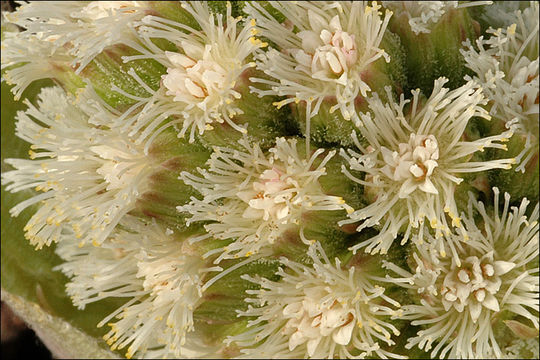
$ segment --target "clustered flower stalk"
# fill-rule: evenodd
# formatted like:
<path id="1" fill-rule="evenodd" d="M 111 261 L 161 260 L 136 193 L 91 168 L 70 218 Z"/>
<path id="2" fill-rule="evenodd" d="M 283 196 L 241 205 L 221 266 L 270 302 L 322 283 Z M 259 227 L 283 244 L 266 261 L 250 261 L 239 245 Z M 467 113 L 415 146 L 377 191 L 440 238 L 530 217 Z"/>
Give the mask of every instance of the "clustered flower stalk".
<path id="1" fill-rule="evenodd" d="M 88 311 L 87 305 L 115 298 L 120 305 L 106 317 L 94 319 L 110 349 L 127 358 L 404 358 L 424 356 L 436 358 L 538 358 L 539 302 L 538 162 L 539 144 L 539 2 L 531 1 L 514 6 L 488 1 L 283 2 L 279 1 L 205 2 L 99 1 L 22 3 L 14 12 L 2 14 L 2 75 L 17 99 L 25 97 L 25 89 L 37 80 L 52 79 L 55 86 L 42 88 L 35 102 L 24 100 L 28 110 L 17 112 L 15 135 L 30 145 L 29 159 L 6 159 L 11 169 L 1 175 L 6 192 L 25 192 L 26 198 L 10 210 L 12 217 L 30 211 L 32 215 L 23 231 L 34 248 L 52 247 L 60 260 L 54 269 L 67 277 L 66 294 L 80 311 Z"/>

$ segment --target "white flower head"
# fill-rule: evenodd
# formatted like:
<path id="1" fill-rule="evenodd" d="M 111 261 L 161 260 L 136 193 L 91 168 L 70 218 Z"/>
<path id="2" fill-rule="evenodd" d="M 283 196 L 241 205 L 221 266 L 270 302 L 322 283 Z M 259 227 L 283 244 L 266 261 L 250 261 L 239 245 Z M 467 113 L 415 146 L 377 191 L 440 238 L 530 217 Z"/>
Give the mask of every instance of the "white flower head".
<path id="1" fill-rule="evenodd" d="M 325 165 L 336 152 L 331 152 L 324 157 L 318 166 L 314 164 L 325 150 L 319 149 L 308 159 L 301 158 L 297 151 L 295 139 L 276 138 L 276 145 L 266 155 L 257 144 L 251 145 L 245 138 L 239 141 L 245 150 L 240 151 L 227 148 L 215 147 L 208 164 L 209 170 L 199 169 L 201 177 L 185 172 L 181 173 L 181 179 L 187 184 L 192 186 L 203 195 L 202 200 L 192 197 L 190 204 L 178 207 L 178 211 L 189 212 L 192 216 L 187 222 L 210 221 L 204 226 L 208 234 L 191 240 L 197 241 L 212 237 L 217 239 L 234 241 L 224 247 L 213 250 L 205 256 L 221 252 L 215 263 L 225 259 L 252 255 L 271 244 L 287 229 L 300 223 L 301 214 L 308 211 L 350 209 L 341 197 L 325 195 L 316 179 L 325 174 Z"/>
<path id="2" fill-rule="evenodd" d="M 103 337 L 113 350 L 122 349 L 129 345 L 126 355 L 129 359 L 136 354 L 144 358 L 179 357 L 195 357 L 202 356 L 215 349 L 207 344 L 203 349 L 200 335 L 196 333 L 193 317 L 193 310 L 202 302 L 203 284 L 209 272 L 223 270 L 218 267 L 208 267 L 199 255 L 191 253 L 178 238 L 172 236 L 161 226 L 155 223 L 145 223 L 136 218 L 125 216 L 122 221 L 122 228 L 118 228 L 99 248 L 87 244 L 80 248 L 73 242 L 64 241 L 58 245 L 57 252 L 66 262 L 57 267 L 72 279 L 67 286 L 67 291 L 72 297 L 75 304 L 82 308 L 89 303 L 101 300 L 107 297 L 119 297 L 128 298 L 127 302 L 100 322 L 98 326 L 109 325 L 112 329 Z"/>
<path id="3" fill-rule="evenodd" d="M 473 6 L 493 4 L 493 1 L 472 1 L 468 2 L 448 1 L 382 1 L 383 6 L 395 12 L 398 17 L 404 12 L 409 20 L 410 29 L 416 34 L 430 33 L 433 26 L 438 23 L 441 18 L 446 14 L 449 9 L 455 9 Z"/>
<path id="4" fill-rule="evenodd" d="M 391 14 L 388 10 L 383 19 L 380 6 L 375 3 L 371 6 L 366 2 L 276 2 L 268 3 L 288 19 L 281 24 L 256 1 L 246 5 L 246 11 L 257 20 L 257 26 L 263 35 L 276 44 L 277 48 L 259 54 L 259 68 L 274 79 L 270 80 L 256 78 L 252 80 L 269 86 L 271 90 L 252 89 L 261 96 L 268 95 L 288 96 L 285 100 L 275 103 L 279 107 L 292 102 L 306 101 L 308 109 L 306 115 L 308 119 L 317 114 L 324 98 L 335 98 L 336 105 L 331 108 L 331 112 L 339 109 L 345 119 L 357 119 L 354 103 L 359 96 L 365 96 L 371 90 L 368 84 L 364 81 L 363 74 L 373 62 L 382 57 L 389 63 L 390 57 L 379 46 Z"/>
<path id="5" fill-rule="evenodd" d="M 155 91 L 148 87 L 134 72 L 130 72 L 134 79 L 146 89 L 151 96 L 147 98 L 141 98 L 129 94 L 125 95 L 136 100 L 135 107 L 143 110 L 130 115 L 124 126 L 135 124 L 135 129 L 147 129 L 137 141 L 142 141 L 154 131 L 154 136 L 169 126 L 180 126 L 178 137 L 182 137 L 189 131 L 189 142 L 194 141 L 195 135 L 212 129 L 212 123 L 225 123 L 245 134 L 246 128 L 233 122 L 235 115 L 243 113 L 235 103 L 242 96 L 235 88 L 243 72 L 256 65 L 250 58 L 254 51 L 266 44 L 253 36 L 253 23 L 249 21 L 242 22 L 242 17 L 233 18 L 231 14 L 231 5 L 227 4 L 227 12 L 225 16 L 212 13 L 205 2 L 192 2 L 182 2 L 182 7 L 195 19 L 200 29 L 195 29 L 185 24 L 150 15 L 143 18 L 138 29 L 141 43 L 133 47 L 143 54 L 123 58 L 127 62 L 134 59 L 148 58 L 156 60 L 167 68 L 167 73 L 163 75 L 160 89 Z M 176 45 L 178 52 L 162 50 L 153 43 L 152 39 L 165 39 Z M 243 29 L 237 29 L 239 24 L 243 25 Z M 170 119 L 163 125 L 163 120 Z"/>
<path id="6" fill-rule="evenodd" d="M 78 75 L 96 56 L 109 46 L 121 43 L 130 44 L 134 39 L 131 26 L 133 22 L 142 18 L 145 14 L 144 2 L 138 1 L 54 1 L 40 2 L 36 1 L 23 4 L 13 13 L 5 15 L 7 20 L 25 29 L 24 36 L 34 36 L 48 46 L 51 54 L 57 51 L 65 51 L 73 58 L 71 65 L 75 68 Z M 29 48 L 25 50 L 32 55 L 33 49 Z"/>
<path id="7" fill-rule="evenodd" d="M 510 126 L 515 122 L 516 133 L 526 137 L 525 149 L 516 157 L 520 165 L 515 169 L 524 172 L 528 161 L 538 152 L 539 136 L 539 70 L 539 2 L 532 1 L 530 7 L 522 11 L 515 11 L 513 15 L 513 23 L 505 29 L 488 30 L 492 35 L 487 41 L 482 37 L 476 40 L 476 46 L 478 50 L 468 40 L 466 44 L 467 48 L 462 51 L 466 62 L 466 66 L 475 72 L 474 80 L 483 88 L 486 96 L 490 101 L 490 113 L 494 118 L 503 122 Z"/>
<path id="8" fill-rule="evenodd" d="M 70 280 L 66 285 L 66 292 L 71 298 L 73 304 L 82 310 L 89 304 L 110 297 L 135 297 L 144 294 L 137 276 L 138 269 L 137 262 L 133 260 L 135 255 L 140 251 L 141 245 L 140 239 L 133 241 L 127 241 L 132 235 L 128 232 L 117 227 L 110 236 L 99 247 L 88 244 L 79 247 L 76 241 L 70 241 L 66 239 L 74 236 L 73 231 L 65 233 L 66 241 L 60 241 L 54 250 L 64 262 L 54 269 L 62 271 Z M 137 223 L 127 215 L 122 221 L 123 224 L 132 223 Z"/>
<path id="9" fill-rule="evenodd" d="M 341 221 L 340 225 L 362 221 L 357 230 L 381 224 L 381 230 L 378 235 L 351 247 L 353 251 L 366 246 L 366 252 L 385 253 L 399 233 L 404 233 L 402 243 L 407 242 L 413 228 L 419 228 L 422 233 L 426 217 L 438 237 L 449 230 L 445 212 L 451 217 L 453 226 L 460 227 L 459 213 L 454 197 L 455 186 L 462 181 L 461 174 L 499 168 L 509 168 L 515 159 L 490 160 L 481 162 L 470 161 L 470 155 L 489 147 L 505 149 L 504 145 L 495 142 L 507 141 L 513 132 L 509 130 L 502 134 L 473 141 L 463 141 L 462 136 L 469 120 L 474 116 L 490 118 L 482 107 L 486 102 L 480 89 L 475 89 L 475 84 L 470 82 L 459 88 L 451 91 L 443 87 L 447 79 L 441 78 L 435 81 L 433 93 L 422 106 L 419 96 L 419 90 L 413 92 L 413 98 L 409 109 L 405 111 L 405 105 L 410 102 L 402 96 L 398 104 L 392 100 L 385 105 L 376 94 L 367 99 L 371 111 L 361 115 L 362 123 L 358 124 L 360 132 L 369 146 L 364 147 L 353 133 L 353 137 L 360 152 L 351 149 L 341 151 L 341 155 L 348 161 L 349 169 L 342 167 L 345 175 L 366 187 L 365 191 L 372 204 L 349 214 L 350 219 Z M 348 169 L 366 174 L 362 179 L 353 176 Z M 387 88 L 389 99 L 391 94 Z"/>
<path id="10" fill-rule="evenodd" d="M 51 48 L 51 43 L 38 38 L 35 34 L 23 35 L 19 32 L 3 31 L 1 58 L 2 79 L 14 87 L 10 90 L 13 92 L 15 100 L 19 100 L 25 89 L 34 81 L 51 77 L 60 71 L 64 71 L 69 68 L 73 57 L 69 55 L 65 49 L 58 49 L 53 52 Z"/>
<path id="11" fill-rule="evenodd" d="M 246 358 L 361 358 L 375 354 L 383 358 L 391 357 L 402 358 L 398 355 L 382 349 L 382 345 L 393 345 L 392 334 L 398 336 L 400 331 L 387 321 L 388 316 L 397 313 L 388 305 L 401 306 L 397 302 L 386 296 L 381 286 L 372 284 L 370 277 L 360 269 L 353 267 L 345 269 L 336 257 L 334 264 L 328 259 L 320 244 L 313 242 L 307 253 L 313 261 L 313 266 L 308 266 L 283 258 L 281 259 L 282 267 L 275 273 L 281 277 L 279 281 L 272 281 L 265 278 L 256 278 L 246 275 L 241 277 L 261 286 L 259 290 L 246 290 L 252 297 L 245 300 L 250 304 L 247 311 L 238 311 L 239 315 L 256 318 L 249 321 L 246 332 L 225 341 L 237 343 Z"/>
<path id="12" fill-rule="evenodd" d="M 529 320 L 538 331 L 539 294 L 538 261 L 538 203 L 528 220 L 525 215 L 529 201 L 525 198 L 518 207 L 509 207 L 510 196 L 506 193 L 503 211 L 499 212 L 499 191 L 495 187 L 494 214 L 488 213 L 483 204 L 470 197 L 468 213 L 463 219 L 469 238 L 454 234 L 444 236 L 461 238 L 461 243 L 455 250 L 458 259 L 441 257 L 434 246 L 435 239 L 428 235 L 430 246 L 420 246 L 413 256 L 416 268 L 410 273 L 390 263 L 384 263 L 386 267 L 403 277 L 388 280 L 416 292 L 421 298 L 420 304 L 403 306 L 403 319 L 415 320 L 410 324 L 424 326 L 416 335 L 408 340 L 407 349 L 416 345 L 428 352 L 434 343 L 438 343 L 431 352 L 431 357 L 468 358 L 489 358 L 492 353 L 498 358 L 502 355 L 492 324 L 500 312 L 505 311 Z M 474 214 L 476 210 L 481 216 L 479 227 L 475 223 Z"/>
<path id="13" fill-rule="evenodd" d="M 10 213 L 14 216 L 33 204 L 41 204 L 25 227 L 26 237 L 38 248 L 59 241 L 65 231 L 72 231 L 79 244 L 90 243 L 99 244 L 104 241 L 125 214 L 133 209 L 138 196 L 148 188 L 147 179 L 154 167 L 144 155 L 140 146 L 136 146 L 130 138 L 116 129 L 107 127 L 114 123 L 119 114 L 110 108 L 89 88 L 81 92 L 76 100 L 57 87 L 43 89 L 39 97 L 37 108 L 27 101 L 28 111 L 17 113 L 16 135 L 31 144 L 30 159 L 7 159 L 6 162 L 17 169 L 2 174 L 2 183 L 8 185 L 5 190 L 13 192 L 34 188 L 43 192 L 20 203 L 11 209 Z"/>

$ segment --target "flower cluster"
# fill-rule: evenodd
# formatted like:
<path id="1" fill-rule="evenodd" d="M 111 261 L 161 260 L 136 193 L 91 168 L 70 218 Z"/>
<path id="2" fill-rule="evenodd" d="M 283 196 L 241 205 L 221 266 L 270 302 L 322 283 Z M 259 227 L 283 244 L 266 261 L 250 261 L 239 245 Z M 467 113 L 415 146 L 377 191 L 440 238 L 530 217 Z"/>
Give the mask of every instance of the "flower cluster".
<path id="1" fill-rule="evenodd" d="M 281 24 L 257 2 L 248 3 L 246 11 L 257 20 L 257 27 L 261 29 L 263 35 L 276 44 L 277 48 L 259 54 L 259 66 L 272 80 L 261 78 L 253 80 L 270 86 L 271 90 L 253 89 L 260 95 L 276 94 L 288 97 L 276 104 L 280 107 L 292 102 L 306 101 L 309 110 L 305 114 L 309 118 L 317 114 L 323 100 L 328 96 L 336 99 L 331 111 L 339 109 L 345 119 L 356 119 L 355 101 L 360 95 L 365 96 L 371 89 L 362 74 L 368 70 L 370 65 L 383 56 L 387 62 L 391 59 L 384 50 L 379 47 L 391 14 L 388 10 L 383 19 L 380 5 L 362 2 L 322 2 L 318 3 L 300 2 L 293 7 L 284 2 L 273 2 L 269 4 L 290 21 Z"/>
<path id="2" fill-rule="evenodd" d="M 239 142 L 245 148 L 245 152 L 226 148 L 215 148 L 209 160 L 209 170 L 199 169 L 202 178 L 186 172 L 181 173 L 182 180 L 196 189 L 204 196 L 202 200 L 193 197 L 188 205 L 177 207 L 179 211 L 189 212 L 192 216 L 186 223 L 205 221 L 211 222 L 204 226 L 208 233 L 190 241 L 194 242 L 208 238 L 227 240 L 234 239 L 225 246 L 214 249 L 206 254 L 221 253 L 216 262 L 229 258 L 248 257 L 259 252 L 273 243 L 291 226 L 301 226 L 302 214 L 308 211 L 335 210 L 350 210 L 343 198 L 324 194 L 316 179 L 326 174 L 324 166 L 336 152 L 331 152 L 313 169 L 315 161 L 325 150 L 320 148 L 307 160 L 301 157 L 296 148 L 296 141 L 277 138 L 275 146 L 268 151 L 270 156 L 265 155 L 258 145 L 250 145 L 245 138 Z"/>
<path id="3" fill-rule="evenodd" d="M 402 318 L 414 320 L 411 324 L 423 327 L 415 337 L 409 339 L 407 349 L 416 345 L 427 351 L 431 349 L 433 342 L 438 342 L 431 352 L 431 356 L 455 358 L 487 358 L 493 355 L 498 358 L 502 357 L 502 351 L 495 335 L 494 323 L 501 320 L 497 315 L 504 311 L 518 315 L 531 322 L 535 329 L 539 328 L 538 313 L 540 309 L 538 299 L 539 283 L 537 262 L 539 253 L 538 226 L 538 203 L 529 217 L 525 216 L 529 202 L 525 198 L 518 207 L 510 207 L 510 196 L 506 192 L 502 213 L 498 212 L 499 200 L 499 190 L 494 188 L 494 213 L 488 213 L 483 203 L 471 197 L 464 223 L 470 237 L 466 238 L 455 234 L 449 235 L 458 245 L 455 258 L 445 258 L 432 251 L 434 247 L 420 247 L 414 255 L 415 271 L 410 273 L 388 262 L 384 265 L 402 277 L 393 279 L 404 287 L 423 295 L 418 304 L 403 306 Z M 474 211 L 480 213 L 480 220 L 475 222 Z"/>
<path id="4" fill-rule="evenodd" d="M 401 243 L 407 242 L 413 228 L 419 228 L 426 218 L 438 237 L 449 230 L 445 212 L 449 215 L 454 226 L 460 228 L 460 219 L 454 195 L 456 185 L 462 182 L 461 174 L 482 171 L 497 168 L 510 168 L 515 159 L 498 159 L 480 162 L 470 161 L 471 155 L 487 147 L 504 148 L 499 142 L 507 141 L 513 134 L 510 130 L 496 136 L 483 138 L 473 141 L 461 141 L 467 124 L 473 116 L 489 118 L 486 111 L 480 106 L 486 102 L 480 89 L 474 89 L 475 84 L 470 82 L 452 91 L 443 87 L 446 79 L 436 79 L 432 95 L 423 104 L 419 97 L 419 92 L 414 90 L 411 107 L 405 112 L 404 107 L 409 101 L 402 96 L 399 103 L 384 104 L 377 95 L 367 99 L 371 111 L 362 115 L 362 124 L 359 129 L 368 146 L 363 146 L 356 137 L 355 142 L 361 153 L 351 149 L 341 151 L 351 170 L 366 173 L 363 180 L 357 178 L 344 166 L 344 174 L 366 187 L 366 191 L 376 200 L 370 205 L 354 212 L 343 223 L 353 223 L 366 219 L 357 230 L 376 225 L 382 221 L 384 230 L 374 237 L 352 247 L 352 251 L 366 245 L 366 251 L 385 253 L 402 228 L 406 229 Z"/>
<path id="5" fill-rule="evenodd" d="M 253 297 L 246 300 L 250 305 L 247 311 L 238 312 L 240 316 L 256 318 L 248 322 L 248 330 L 243 334 L 227 339 L 247 348 L 242 350 L 246 358 L 260 357 L 273 358 L 348 358 L 375 354 L 383 358 L 405 358 L 380 348 L 379 341 L 391 345 L 396 344 L 391 339 L 392 335 L 399 336 L 400 332 L 394 325 L 387 321 L 390 315 L 397 314 L 391 307 L 400 307 L 399 303 L 384 294 L 385 289 L 377 284 L 373 284 L 373 280 L 363 269 L 352 266 L 347 269 L 343 269 L 337 257 L 334 264 L 330 261 L 319 243 L 314 241 L 306 253 L 313 262 L 309 267 L 284 258 L 280 259 L 282 265 L 277 272 L 281 281 L 272 281 L 265 278 L 254 278 L 246 274 L 243 278 L 261 286 L 259 290 L 247 290 Z"/>
<path id="6" fill-rule="evenodd" d="M 522 152 L 518 155 L 517 159 L 520 164 L 516 169 L 524 172 L 525 166 L 538 151 L 539 143 L 538 134 L 540 130 L 539 125 L 539 32 L 538 28 L 539 6 L 538 2 L 532 2 L 530 7 L 523 11 L 516 11 L 512 20 L 512 24 L 507 27 L 489 31 L 491 37 L 486 40 L 481 37 L 475 42 L 478 50 L 468 41 L 466 50 L 462 50 L 468 67 L 473 70 L 475 74 L 474 79 L 484 90 L 488 98 L 492 103 L 490 110 L 491 115 L 508 126 L 513 123 L 517 123 L 516 127 L 520 135 L 526 138 L 526 143 Z"/>
<path id="7" fill-rule="evenodd" d="M 538 358 L 539 296 L 538 168 L 538 62 L 539 2 L 507 6 L 486 1 L 468 2 L 323 1 L 317 2 L 75 1 L 25 3 L 2 17 L 2 84 L 28 107 L 14 116 L 16 137 L 29 144 L 29 160 L 12 148 L 1 178 L 9 201 L 11 216 L 29 216 L 23 231 L 31 246 L 52 248 L 55 256 L 51 270 L 67 276 L 67 284 L 58 291 L 89 318 L 114 356 L 146 358 L 406 358 L 410 357 L 469 358 Z M 97 318 L 89 304 L 110 304 L 115 307 Z M 422 62 L 428 71 L 419 75 L 413 65 Z M 33 258 L 24 258 L 18 266 L 33 266 Z M 8 292 L 24 281 L 6 282 Z M 5 266 L 7 275 L 18 279 L 18 273 Z M 55 304 L 43 293 L 40 302 Z M 427 51 L 416 53 L 420 43 Z"/>
<path id="8" fill-rule="evenodd" d="M 78 307 L 84 309 L 87 304 L 110 297 L 132 298 L 102 321 L 100 325 L 108 323 L 112 330 L 103 337 L 113 349 L 121 349 L 129 345 L 126 357 L 130 357 L 141 349 L 153 349 L 147 353 L 153 357 L 166 357 L 201 356 L 206 353 L 200 348 L 200 342 L 194 334 L 193 309 L 201 302 L 204 282 L 210 272 L 223 270 L 218 267 L 207 267 L 201 258 L 182 245 L 182 241 L 169 228 L 165 229 L 155 223 L 143 223 L 139 219 L 128 216 L 121 222 L 129 231 L 117 229 L 100 248 L 89 245 L 81 246 L 66 241 L 58 245 L 57 253 L 65 262 L 57 267 L 74 280 L 67 285 L 67 292 Z"/>
<path id="9" fill-rule="evenodd" d="M 195 28 L 159 17 L 148 15 L 137 24 L 141 39 L 134 47 L 141 54 L 125 57 L 125 61 L 149 58 L 157 61 L 168 69 L 161 77 L 160 89 L 152 89 L 134 73 L 132 74 L 151 96 L 143 98 L 125 94 L 137 101 L 123 121 L 125 125 L 133 123 L 137 129 L 146 129 L 139 141 L 152 134 L 155 136 L 168 127 L 181 125 L 181 129 L 178 136 L 183 137 L 189 130 L 189 140 L 193 142 L 196 131 L 200 136 L 206 130 L 212 130 L 212 124 L 225 122 L 242 133 L 246 132 L 245 127 L 233 121 L 234 116 L 243 113 L 236 103 L 241 97 L 241 93 L 234 88 L 244 72 L 255 65 L 251 59 L 255 50 L 266 45 L 253 36 L 253 20 L 246 23 L 241 30 L 236 30 L 242 19 L 231 17 L 231 6 L 227 7 L 226 16 L 211 14 L 203 3 L 182 3 L 182 8 L 196 20 Z M 174 44 L 172 51 L 163 50 L 152 42 L 157 38 L 166 40 Z"/>
<path id="10" fill-rule="evenodd" d="M 31 188 L 43 193 L 22 202 L 9 211 L 15 216 L 33 204 L 42 204 L 25 227 L 26 237 L 38 248 L 74 236 L 81 246 L 86 243 L 101 244 L 119 223 L 123 216 L 133 209 L 136 197 L 147 189 L 147 176 L 152 172 L 153 166 L 144 155 L 141 147 L 135 145 L 133 140 L 117 129 L 108 127 L 119 115 L 89 89 L 83 90 L 76 99 L 57 87 L 43 89 L 39 96 L 37 108 L 30 103 L 27 111 L 18 113 L 16 135 L 32 144 L 29 153 L 31 160 L 17 159 L 5 160 L 16 169 L 1 175 L 7 190 L 15 192 Z"/>

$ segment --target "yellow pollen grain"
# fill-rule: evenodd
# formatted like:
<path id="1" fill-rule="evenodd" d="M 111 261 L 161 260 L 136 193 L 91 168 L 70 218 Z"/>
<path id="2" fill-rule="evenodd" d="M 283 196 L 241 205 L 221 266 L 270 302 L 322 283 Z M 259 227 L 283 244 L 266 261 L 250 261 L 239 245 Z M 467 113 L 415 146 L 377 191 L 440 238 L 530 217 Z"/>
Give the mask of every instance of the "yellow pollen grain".
<path id="1" fill-rule="evenodd" d="M 279 109 L 285 105 L 285 100 L 283 100 L 278 102 L 274 102 L 271 104 L 277 107 L 277 109 Z"/>
<path id="2" fill-rule="evenodd" d="M 256 26 L 256 19 L 251 19 L 250 22 L 251 27 L 252 26 Z"/>

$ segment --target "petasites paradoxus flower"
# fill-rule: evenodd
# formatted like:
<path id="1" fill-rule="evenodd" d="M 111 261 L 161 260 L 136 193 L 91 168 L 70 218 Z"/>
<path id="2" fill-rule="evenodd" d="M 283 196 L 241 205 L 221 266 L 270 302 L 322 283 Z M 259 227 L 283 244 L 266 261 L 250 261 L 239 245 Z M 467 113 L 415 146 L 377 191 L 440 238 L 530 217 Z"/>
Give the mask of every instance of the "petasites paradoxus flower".
<path id="1" fill-rule="evenodd" d="M 539 308 L 538 157 L 538 2 L 501 3 L 477 2 L 273 1 L 90 1 L 42 2 L 32 1 L 2 14 L 2 296 L 33 326 L 56 357 L 203 358 L 538 358 Z"/>

